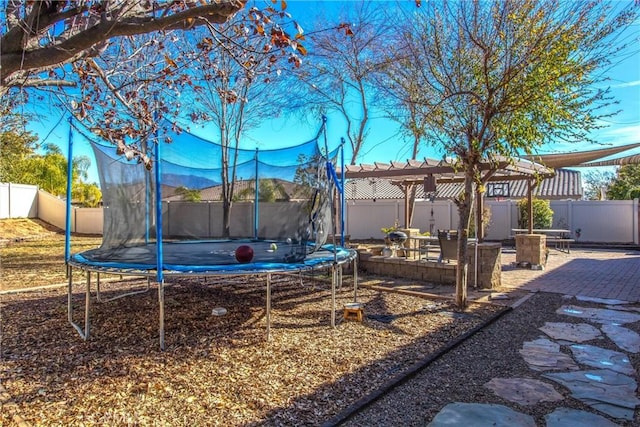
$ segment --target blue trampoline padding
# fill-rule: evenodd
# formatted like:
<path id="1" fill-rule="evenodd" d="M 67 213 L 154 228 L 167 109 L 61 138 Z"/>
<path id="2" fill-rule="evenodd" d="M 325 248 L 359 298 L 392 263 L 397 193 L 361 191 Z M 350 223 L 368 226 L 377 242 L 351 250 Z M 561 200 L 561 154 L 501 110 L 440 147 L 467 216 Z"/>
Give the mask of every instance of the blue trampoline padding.
<path id="1" fill-rule="evenodd" d="M 356 255 L 355 251 L 332 245 L 325 245 L 311 253 L 306 254 L 303 260 L 298 254 L 302 251 L 303 246 L 276 241 L 236 240 L 209 241 L 192 241 L 170 242 L 163 244 L 163 270 L 185 273 L 208 273 L 231 274 L 305 270 L 331 266 L 334 262 L 341 264 L 353 260 Z M 72 255 L 70 262 L 80 267 L 85 266 L 89 268 L 128 271 L 134 270 L 143 271 L 155 271 L 157 266 L 155 243 L 151 244 L 105 250 L 99 248 Z M 255 253 L 252 261 L 247 263 L 239 263 L 235 257 L 235 249 L 241 245 L 250 245 Z M 276 245 L 278 249 L 272 250 L 272 244 Z M 290 261 L 297 258 L 295 262 Z"/>

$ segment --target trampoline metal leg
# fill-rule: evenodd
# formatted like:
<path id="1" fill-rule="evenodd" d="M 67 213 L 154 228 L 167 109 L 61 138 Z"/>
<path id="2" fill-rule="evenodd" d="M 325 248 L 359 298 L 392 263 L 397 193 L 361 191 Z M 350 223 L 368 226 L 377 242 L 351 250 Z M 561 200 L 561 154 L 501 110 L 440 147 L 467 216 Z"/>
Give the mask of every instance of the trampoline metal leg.
<path id="1" fill-rule="evenodd" d="M 357 259 L 356 257 L 353 261 L 353 271 L 354 291 L 354 302 L 357 302 L 358 294 L 357 295 L 358 285 L 358 270 Z"/>
<path id="2" fill-rule="evenodd" d="M 270 333 L 271 325 L 271 274 L 267 272 L 266 281 L 266 294 L 267 292 L 266 299 L 266 330 L 267 340 L 271 340 L 271 331 Z"/>
<path id="3" fill-rule="evenodd" d="M 73 309 L 72 292 L 73 282 L 72 269 L 69 265 L 68 272 L 69 273 L 68 280 L 68 320 L 83 340 L 87 340 L 89 336 L 90 324 L 90 272 L 87 272 L 87 277 L 85 295 L 85 324 L 84 329 L 73 321 Z"/>
<path id="4" fill-rule="evenodd" d="M 161 280 L 158 284 L 158 291 L 159 313 L 159 340 L 160 350 L 164 351 L 165 347 L 165 338 L 164 315 L 164 280 Z"/>
<path id="5" fill-rule="evenodd" d="M 331 321 L 331 327 L 335 327 L 336 323 L 336 288 L 337 274 L 337 270 L 336 265 L 332 266 L 332 298 Z"/>

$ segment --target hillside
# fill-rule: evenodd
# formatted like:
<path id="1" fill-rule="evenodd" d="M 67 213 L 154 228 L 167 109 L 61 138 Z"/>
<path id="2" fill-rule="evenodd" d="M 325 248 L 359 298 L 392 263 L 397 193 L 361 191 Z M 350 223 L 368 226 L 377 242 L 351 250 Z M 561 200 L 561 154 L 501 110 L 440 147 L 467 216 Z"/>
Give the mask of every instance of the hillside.
<path id="1" fill-rule="evenodd" d="M 39 237 L 61 232 L 61 230 L 38 219 L 18 218 L 14 218 L 12 219 L 0 219 L 0 241 L 13 241 Z"/>

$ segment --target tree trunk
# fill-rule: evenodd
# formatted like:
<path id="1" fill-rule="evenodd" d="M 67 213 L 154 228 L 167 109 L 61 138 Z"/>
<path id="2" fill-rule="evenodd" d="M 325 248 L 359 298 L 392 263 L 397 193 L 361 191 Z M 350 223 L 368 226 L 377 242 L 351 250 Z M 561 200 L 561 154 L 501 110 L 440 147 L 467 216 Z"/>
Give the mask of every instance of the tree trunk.
<path id="1" fill-rule="evenodd" d="M 457 202 L 460 222 L 458 229 L 458 242 L 457 255 L 456 278 L 456 303 L 459 309 L 464 309 L 467 305 L 467 273 L 468 269 L 467 256 L 467 248 L 469 225 L 470 215 L 473 202 L 473 187 L 474 179 L 473 168 L 469 167 L 465 164 L 465 172 L 464 191 L 463 195 Z"/>
<path id="2" fill-rule="evenodd" d="M 225 238 L 229 238 L 230 236 L 230 215 L 232 202 L 229 200 L 223 200 L 223 237 Z"/>

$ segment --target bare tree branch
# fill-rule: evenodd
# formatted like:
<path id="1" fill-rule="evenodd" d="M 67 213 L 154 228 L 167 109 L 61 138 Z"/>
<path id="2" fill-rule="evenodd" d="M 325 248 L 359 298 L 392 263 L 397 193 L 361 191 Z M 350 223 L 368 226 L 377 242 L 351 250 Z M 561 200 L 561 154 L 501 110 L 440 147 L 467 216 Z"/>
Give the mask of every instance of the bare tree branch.
<path id="1" fill-rule="evenodd" d="M 112 10 L 112 15 L 102 13 L 96 23 L 85 29 L 78 29 L 83 13 L 90 13 L 86 7 L 76 7 L 63 11 L 58 11 L 59 2 L 51 2 L 49 7 L 45 8 L 48 3 L 36 2 L 26 19 L 18 22 L 4 34 L 0 40 L 0 61 L 2 65 L 0 79 L 0 95 L 9 87 L 17 85 L 30 73 L 36 73 L 47 67 L 58 66 L 71 62 L 81 57 L 96 54 L 90 48 L 116 37 L 129 36 L 178 29 L 187 29 L 210 22 L 222 23 L 244 6 L 243 0 L 223 0 L 200 6 L 188 5 L 187 9 L 173 13 L 167 13 L 159 17 L 155 16 L 158 11 L 151 8 L 144 9 L 135 6 L 142 4 L 136 1 L 124 2 L 121 7 Z M 40 40 L 40 35 L 47 31 L 60 20 L 66 20 L 68 25 L 75 26 L 73 31 L 64 31 L 72 37 L 59 37 L 42 47 L 39 41 L 36 48 L 28 49 L 31 44 L 29 39 Z M 100 3 L 93 6 L 99 7 Z"/>

